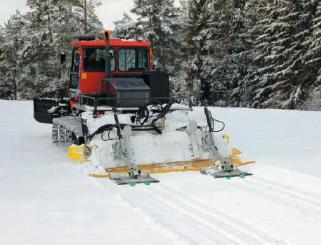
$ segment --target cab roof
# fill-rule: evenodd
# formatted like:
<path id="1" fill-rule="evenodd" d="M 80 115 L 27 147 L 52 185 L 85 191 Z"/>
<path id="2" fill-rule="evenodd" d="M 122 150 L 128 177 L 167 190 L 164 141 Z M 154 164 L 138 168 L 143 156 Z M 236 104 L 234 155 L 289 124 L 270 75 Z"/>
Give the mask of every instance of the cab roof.
<path id="1" fill-rule="evenodd" d="M 131 40 L 117 39 L 110 39 L 110 47 L 143 47 L 147 48 L 151 46 L 151 44 L 150 42 L 142 41 Z M 72 46 L 75 47 L 105 47 L 106 45 L 106 41 L 104 40 L 83 40 L 81 41 L 76 41 L 72 42 Z"/>

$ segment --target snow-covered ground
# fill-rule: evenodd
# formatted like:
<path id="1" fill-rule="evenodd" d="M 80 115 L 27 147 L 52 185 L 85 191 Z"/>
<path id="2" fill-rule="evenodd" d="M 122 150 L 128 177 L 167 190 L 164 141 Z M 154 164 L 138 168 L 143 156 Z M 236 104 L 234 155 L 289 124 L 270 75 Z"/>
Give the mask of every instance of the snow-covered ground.
<path id="1" fill-rule="evenodd" d="M 317 244 L 321 244 L 321 113 L 273 110 L 227 109 L 212 108 L 213 115 L 227 123 L 226 131 L 232 136 L 233 143 L 243 150 L 251 158 L 257 160 L 257 164 L 250 169 L 254 176 L 243 179 L 216 179 L 196 173 L 164 174 L 155 176 L 162 182 L 150 186 L 122 187 L 103 179 L 92 179 L 87 176 L 82 167 L 68 160 L 65 151 L 52 145 L 50 141 L 51 135 L 50 126 L 36 123 L 32 117 L 32 103 L 0 101 L 0 244 L 7 245 L 15 244 L 23 245 L 64 244 L 68 245 L 133 244 L 145 245 L 194 244 Z"/>

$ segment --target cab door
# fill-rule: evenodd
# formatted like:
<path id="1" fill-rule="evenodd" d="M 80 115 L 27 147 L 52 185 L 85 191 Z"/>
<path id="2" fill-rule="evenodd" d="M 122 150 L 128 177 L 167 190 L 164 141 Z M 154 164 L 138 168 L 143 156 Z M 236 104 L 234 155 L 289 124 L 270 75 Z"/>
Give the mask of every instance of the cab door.
<path id="1" fill-rule="evenodd" d="M 74 100 L 79 94 L 80 71 L 80 54 L 78 49 L 76 48 L 74 48 L 72 52 L 72 64 L 70 74 L 70 81 L 69 85 L 70 95 L 71 100 Z"/>

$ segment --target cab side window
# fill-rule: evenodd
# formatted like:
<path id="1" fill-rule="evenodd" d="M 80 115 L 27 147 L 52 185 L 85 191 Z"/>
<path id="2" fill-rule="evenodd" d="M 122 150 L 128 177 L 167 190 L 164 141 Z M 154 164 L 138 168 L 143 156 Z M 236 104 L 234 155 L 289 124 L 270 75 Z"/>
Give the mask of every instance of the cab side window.
<path id="1" fill-rule="evenodd" d="M 76 89 L 78 88 L 79 80 L 79 74 L 80 60 L 80 56 L 77 50 L 75 48 L 73 51 L 73 57 L 71 70 L 70 87 L 72 89 Z"/>

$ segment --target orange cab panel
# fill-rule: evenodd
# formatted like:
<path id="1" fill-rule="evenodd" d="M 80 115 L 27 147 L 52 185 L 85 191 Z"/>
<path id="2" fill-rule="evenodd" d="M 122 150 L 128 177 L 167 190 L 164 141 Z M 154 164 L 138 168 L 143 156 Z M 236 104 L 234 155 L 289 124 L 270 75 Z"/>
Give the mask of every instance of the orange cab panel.
<path id="1" fill-rule="evenodd" d="M 104 80 L 105 73 L 103 72 L 83 72 L 81 73 L 80 82 L 80 94 L 100 95 L 105 94 L 106 94 L 106 85 L 103 80 Z"/>

